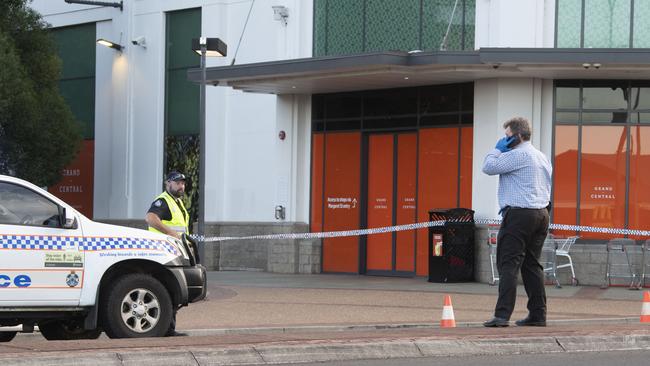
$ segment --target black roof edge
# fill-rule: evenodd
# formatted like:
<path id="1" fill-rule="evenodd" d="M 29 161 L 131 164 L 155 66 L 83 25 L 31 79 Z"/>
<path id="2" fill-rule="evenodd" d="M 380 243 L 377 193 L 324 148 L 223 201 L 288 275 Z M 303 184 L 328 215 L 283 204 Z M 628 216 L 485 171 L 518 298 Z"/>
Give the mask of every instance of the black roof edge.
<path id="1" fill-rule="evenodd" d="M 486 64 L 505 63 L 533 63 L 537 64 L 576 63 L 589 63 L 646 64 L 650 63 L 650 49 L 646 48 L 639 48 L 635 49 L 627 48 L 592 48 L 588 49 L 580 48 L 481 48 L 479 51 L 481 62 Z"/>
<path id="2" fill-rule="evenodd" d="M 285 74 L 296 74 L 330 70 L 374 65 L 397 66 L 407 66 L 408 53 L 404 52 L 384 52 L 380 53 L 373 53 L 354 55 L 314 57 L 244 64 L 240 65 L 224 66 L 207 68 L 206 75 L 208 82 L 212 83 L 216 81 L 228 79 L 254 77 L 261 77 L 270 75 Z M 195 82 L 200 82 L 201 76 L 200 68 L 188 69 L 188 80 Z"/>
<path id="3" fill-rule="evenodd" d="M 350 55 L 313 57 L 207 68 L 206 73 L 207 82 L 216 85 L 221 81 L 235 79 L 285 75 L 297 76 L 309 73 L 343 70 L 347 68 L 368 67 L 413 67 L 429 65 L 489 65 L 513 63 L 548 64 L 593 63 L 640 64 L 650 65 L 650 48 L 603 48 L 599 49 L 561 48 L 482 48 L 474 51 L 401 52 L 397 51 L 380 52 Z M 201 82 L 201 72 L 199 68 L 188 69 L 188 81 Z"/>

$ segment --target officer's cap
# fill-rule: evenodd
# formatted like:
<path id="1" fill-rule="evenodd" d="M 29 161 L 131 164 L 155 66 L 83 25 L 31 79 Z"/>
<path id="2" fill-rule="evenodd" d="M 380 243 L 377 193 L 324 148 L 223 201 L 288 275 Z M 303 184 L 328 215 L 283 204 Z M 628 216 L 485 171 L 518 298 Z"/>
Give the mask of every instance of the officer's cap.
<path id="1" fill-rule="evenodd" d="M 186 180 L 186 179 L 185 175 L 177 171 L 172 171 L 168 173 L 166 180 L 169 181 L 175 181 Z"/>

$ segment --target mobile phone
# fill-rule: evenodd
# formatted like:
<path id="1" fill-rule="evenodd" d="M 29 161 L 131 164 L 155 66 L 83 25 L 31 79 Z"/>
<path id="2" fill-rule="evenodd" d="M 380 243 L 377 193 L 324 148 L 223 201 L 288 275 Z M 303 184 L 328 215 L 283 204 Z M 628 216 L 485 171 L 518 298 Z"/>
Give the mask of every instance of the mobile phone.
<path id="1" fill-rule="evenodd" d="M 520 142 L 521 144 L 521 139 L 519 135 L 513 135 L 513 140 L 506 146 L 511 149 L 518 145 Z"/>

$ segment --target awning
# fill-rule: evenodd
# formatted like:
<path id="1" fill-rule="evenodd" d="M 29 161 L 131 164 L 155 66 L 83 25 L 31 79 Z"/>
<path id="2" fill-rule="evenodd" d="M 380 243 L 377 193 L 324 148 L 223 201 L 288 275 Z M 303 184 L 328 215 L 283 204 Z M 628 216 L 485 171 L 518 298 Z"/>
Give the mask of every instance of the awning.
<path id="1" fill-rule="evenodd" d="M 384 52 L 353 55 L 317 57 L 208 68 L 206 72 L 208 84 L 226 86 L 249 92 L 276 94 L 312 94 L 467 82 L 491 78 L 589 79 L 650 79 L 650 49 L 570 49 L 548 48 L 482 48 L 476 51 L 444 52 Z M 201 79 L 200 69 L 190 69 L 188 73 L 188 80 L 199 83 Z"/>

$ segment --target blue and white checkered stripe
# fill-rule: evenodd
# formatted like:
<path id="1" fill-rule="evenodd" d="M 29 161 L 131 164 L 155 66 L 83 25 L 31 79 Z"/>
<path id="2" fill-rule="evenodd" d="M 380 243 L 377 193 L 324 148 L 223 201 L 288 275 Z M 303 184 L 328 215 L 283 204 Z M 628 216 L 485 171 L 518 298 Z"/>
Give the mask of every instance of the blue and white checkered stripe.
<path id="1" fill-rule="evenodd" d="M 73 236 L 17 235 L 0 235 L 0 249 L 44 250 L 63 250 L 78 246 L 79 250 L 86 251 L 129 250 L 163 250 L 174 255 L 180 255 L 176 247 L 165 241 L 141 238 L 123 237 L 83 237 Z"/>
<path id="2" fill-rule="evenodd" d="M 159 250 L 161 246 L 168 252 L 175 255 L 180 255 L 175 247 L 165 241 L 140 238 L 108 237 L 89 237 L 84 239 L 83 242 L 80 246 L 80 249 L 86 251 L 99 251 L 121 249 L 153 250 Z"/>

